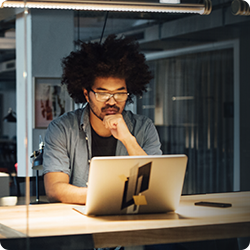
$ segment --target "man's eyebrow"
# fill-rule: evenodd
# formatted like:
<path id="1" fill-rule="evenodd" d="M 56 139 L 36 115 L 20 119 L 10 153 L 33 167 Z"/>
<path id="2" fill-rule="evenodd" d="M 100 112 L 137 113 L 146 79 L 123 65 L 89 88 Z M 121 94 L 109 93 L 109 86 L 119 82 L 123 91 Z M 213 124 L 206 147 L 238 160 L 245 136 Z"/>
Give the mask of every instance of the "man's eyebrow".
<path id="1" fill-rule="evenodd" d="M 95 89 L 98 89 L 96 90 L 108 91 L 110 90 L 100 87 L 99 87 Z M 120 87 L 122 88 L 119 88 L 113 91 L 115 91 L 125 90 L 125 87 Z"/>

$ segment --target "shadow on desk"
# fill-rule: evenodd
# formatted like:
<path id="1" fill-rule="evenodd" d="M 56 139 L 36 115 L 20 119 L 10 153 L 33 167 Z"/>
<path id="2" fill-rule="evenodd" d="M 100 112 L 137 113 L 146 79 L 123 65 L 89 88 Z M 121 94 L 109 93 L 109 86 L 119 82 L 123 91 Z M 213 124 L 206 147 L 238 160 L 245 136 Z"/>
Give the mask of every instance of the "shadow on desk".
<path id="1" fill-rule="evenodd" d="M 156 214 L 157 213 L 151 214 L 143 214 L 143 217 L 142 214 L 136 215 L 138 214 L 128 214 L 116 215 L 98 216 L 94 216 L 88 215 L 88 217 L 97 218 L 100 220 L 107 221 L 131 221 L 138 220 L 136 221 L 149 220 L 159 220 L 166 219 L 170 220 L 185 219 L 190 219 L 188 218 L 187 218 L 174 212 L 170 212 L 166 213 L 162 213 Z M 73 211 L 74 210 L 85 216 L 86 216 L 84 213 L 84 206 L 76 206 L 78 207 L 73 207 Z"/>
<path id="2" fill-rule="evenodd" d="M 143 217 L 140 213 L 140 215 L 121 215 L 113 216 L 115 215 L 109 216 L 102 216 L 98 217 L 98 219 L 106 221 L 126 221 L 135 220 L 139 221 L 146 220 L 160 220 L 165 219 L 172 220 L 181 219 L 185 219 L 184 217 L 177 214 L 178 213 L 171 212 L 169 213 L 150 214 L 143 214 Z M 95 217 L 94 215 L 93 217 Z"/>

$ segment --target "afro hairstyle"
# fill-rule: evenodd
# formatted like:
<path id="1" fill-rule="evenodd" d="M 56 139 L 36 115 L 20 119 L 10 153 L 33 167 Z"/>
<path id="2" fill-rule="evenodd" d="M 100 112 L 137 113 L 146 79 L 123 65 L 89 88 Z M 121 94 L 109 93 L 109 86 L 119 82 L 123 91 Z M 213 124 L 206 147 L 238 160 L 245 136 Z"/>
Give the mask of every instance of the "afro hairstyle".
<path id="1" fill-rule="evenodd" d="M 124 79 L 129 93 L 130 93 L 128 100 L 131 103 L 133 95 L 140 96 L 146 91 L 146 86 L 150 81 L 153 78 L 148 66 L 145 61 L 145 56 L 139 52 L 139 44 L 130 39 L 125 37 L 118 38 L 116 35 L 109 35 L 102 44 L 96 42 L 92 43 L 81 42 L 79 50 L 71 52 L 70 55 L 62 59 L 63 74 L 62 77 L 62 84 L 66 85 L 70 97 L 73 98 L 76 103 L 86 103 L 86 100 L 83 94 L 83 87 L 89 91 L 93 85 L 96 78 L 99 77 L 105 78 L 112 77 Z"/>

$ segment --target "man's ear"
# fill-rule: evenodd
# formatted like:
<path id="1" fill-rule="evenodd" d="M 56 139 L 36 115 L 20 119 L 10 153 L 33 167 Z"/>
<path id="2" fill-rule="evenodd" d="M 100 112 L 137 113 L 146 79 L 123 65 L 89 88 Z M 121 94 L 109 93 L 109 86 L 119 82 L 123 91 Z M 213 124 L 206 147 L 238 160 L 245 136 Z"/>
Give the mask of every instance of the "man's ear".
<path id="1" fill-rule="evenodd" d="M 84 88 L 83 89 L 83 93 L 87 101 L 88 103 L 89 101 L 88 91 Z"/>

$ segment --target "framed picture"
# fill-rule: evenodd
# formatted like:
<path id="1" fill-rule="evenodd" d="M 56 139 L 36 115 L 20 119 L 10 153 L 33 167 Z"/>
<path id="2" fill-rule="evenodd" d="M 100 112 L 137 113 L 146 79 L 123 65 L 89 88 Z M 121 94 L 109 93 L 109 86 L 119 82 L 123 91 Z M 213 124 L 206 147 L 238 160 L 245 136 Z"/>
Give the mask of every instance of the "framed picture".
<path id="1" fill-rule="evenodd" d="M 73 101 L 70 97 L 68 93 L 65 85 L 61 85 L 61 78 L 34 78 L 34 103 L 35 109 L 34 107 L 35 112 L 34 116 L 35 118 L 35 128 L 46 128 L 52 120 L 58 117 L 64 113 L 73 110 Z"/>

